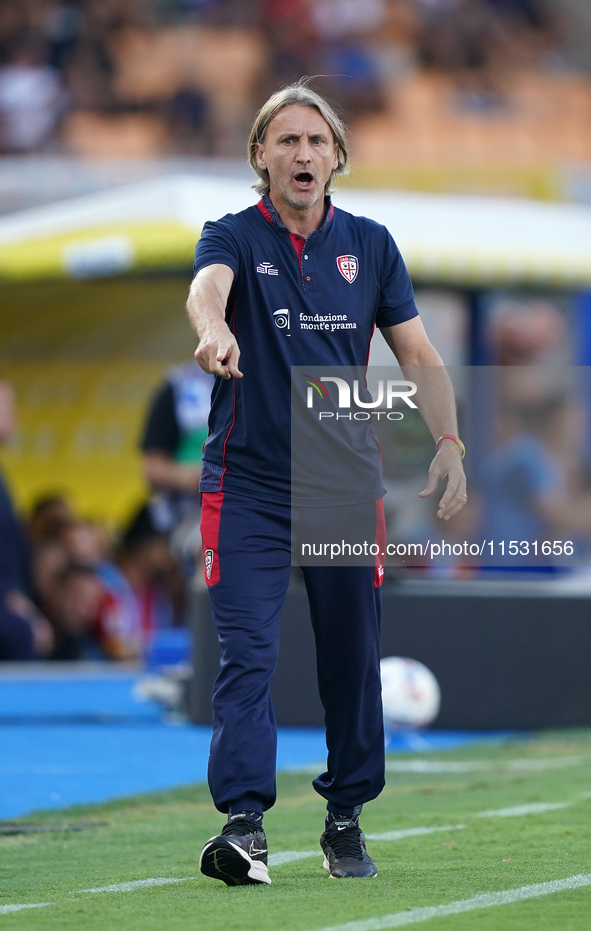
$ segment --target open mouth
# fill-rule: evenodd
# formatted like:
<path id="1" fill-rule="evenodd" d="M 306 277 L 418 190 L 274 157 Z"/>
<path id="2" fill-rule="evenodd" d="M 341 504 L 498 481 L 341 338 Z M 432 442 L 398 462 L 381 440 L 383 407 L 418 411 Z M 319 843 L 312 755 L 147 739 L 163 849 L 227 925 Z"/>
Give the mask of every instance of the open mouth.
<path id="1" fill-rule="evenodd" d="M 311 186 L 314 180 L 312 175 L 308 172 L 303 171 L 295 175 L 295 180 L 300 188 L 307 188 Z"/>

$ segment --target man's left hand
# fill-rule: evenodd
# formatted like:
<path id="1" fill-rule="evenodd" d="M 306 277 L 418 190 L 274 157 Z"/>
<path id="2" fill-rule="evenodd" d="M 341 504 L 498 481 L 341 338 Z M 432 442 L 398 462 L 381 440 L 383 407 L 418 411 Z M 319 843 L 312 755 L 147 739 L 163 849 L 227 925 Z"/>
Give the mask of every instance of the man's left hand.
<path id="1" fill-rule="evenodd" d="M 466 479 L 463 468 L 460 452 L 455 441 L 452 448 L 445 440 L 434 458 L 429 469 L 427 486 L 418 496 L 423 497 L 429 497 L 436 491 L 439 481 L 447 478 L 447 487 L 439 503 L 437 518 L 448 520 L 462 509 L 467 500 L 466 487 Z"/>

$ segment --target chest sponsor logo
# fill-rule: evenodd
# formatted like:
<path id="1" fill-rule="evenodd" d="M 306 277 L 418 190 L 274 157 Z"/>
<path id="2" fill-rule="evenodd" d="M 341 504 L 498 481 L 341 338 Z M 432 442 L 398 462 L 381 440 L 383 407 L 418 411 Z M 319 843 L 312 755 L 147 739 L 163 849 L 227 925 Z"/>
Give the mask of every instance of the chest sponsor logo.
<path id="1" fill-rule="evenodd" d="M 358 272 L 358 261 L 357 257 L 350 255 L 343 255 L 336 258 L 338 268 L 341 274 L 349 283 L 353 283 L 357 276 Z"/>
<path id="2" fill-rule="evenodd" d="M 263 262 L 256 266 L 257 273 L 262 274 L 276 276 L 278 275 L 278 269 L 273 267 L 273 264 L 269 262 Z"/>
<path id="3" fill-rule="evenodd" d="M 273 314 L 275 325 L 280 329 L 290 329 L 290 309 L 278 309 Z"/>

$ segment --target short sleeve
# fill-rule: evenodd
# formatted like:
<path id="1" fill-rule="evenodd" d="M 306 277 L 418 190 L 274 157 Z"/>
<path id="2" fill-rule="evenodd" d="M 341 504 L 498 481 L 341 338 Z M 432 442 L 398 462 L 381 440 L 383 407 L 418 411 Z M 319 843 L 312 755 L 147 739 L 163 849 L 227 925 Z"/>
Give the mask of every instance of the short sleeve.
<path id="1" fill-rule="evenodd" d="M 204 267 L 214 264 L 223 264 L 229 266 L 236 276 L 240 263 L 240 253 L 238 244 L 230 228 L 230 221 L 235 218 L 231 214 L 215 222 L 209 221 L 204 225 L 201 236 L 196 245 L 194 267 L 194 276 Z"/>
<path id="2" fill-rule="evenodd" d="M 139 446 L 143 451 L 147 451 L 156 449 L 166 451 L 172 456 L 176 451 L 180 436 L 180 430 L 176 415 L 173 387 L 168 381 L 156 393 L 147 416 L 144 432 Z"/>
<path id="3" fill-rule="evenodd" d="M 393 239 L 384 227 L 384 232 L 387 238 L 384 260 L 384 276 L 382 281 L 379 306 L 376 316 L 376 327 L 387 327 L 399 324 L 418 315 L 412 286 L 409 275 L 401 255 Z"/>

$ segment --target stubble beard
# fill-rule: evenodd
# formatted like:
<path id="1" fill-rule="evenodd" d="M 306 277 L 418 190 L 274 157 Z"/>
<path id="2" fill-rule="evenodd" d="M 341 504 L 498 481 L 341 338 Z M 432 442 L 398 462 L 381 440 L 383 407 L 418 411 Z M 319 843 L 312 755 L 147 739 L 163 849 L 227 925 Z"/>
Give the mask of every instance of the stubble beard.
<path id="1" fill-rule="evenodd" d="M 318 202 L 324 198 L 324 189 L 319 186 L 315 195 L 312 200 L 301 200 L 288 189 L 279 190 L 279 193 L 283 200 L 291 207 L 299 211 L 303 211 L 313 208 Z"/>

